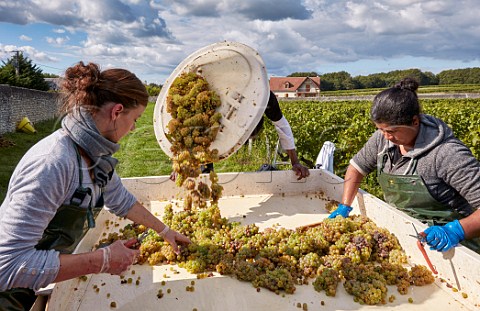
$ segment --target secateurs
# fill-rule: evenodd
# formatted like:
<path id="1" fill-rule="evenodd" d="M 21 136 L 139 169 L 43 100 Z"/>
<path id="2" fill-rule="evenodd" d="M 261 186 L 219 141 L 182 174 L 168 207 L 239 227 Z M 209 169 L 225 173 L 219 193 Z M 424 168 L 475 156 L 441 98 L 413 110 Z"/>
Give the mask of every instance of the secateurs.
<path id="1" fill-rule="evenodd" d="M 137 237 L 137 239 L 133 239 L 129 240 L 123 244 L 129 248 L 135 248 L 137 249 L 148 234 L 148 230 L 145 230 L 144 232 Z"/>
<path id="2" fill-rule="evenodd" d="M 128 248 L 134 249 L 138 249 L 141 243 L 145 238 L 148 234 L 148 230 L 146 230 L 136 238 L 133 238 L 129 240 L 124 242 L 124 245 Z M 109 246 L 112 243 L 110 242 L 103 242 L 99 244 L 98 244 L 97 248 L 101 248 Z"/>
<path id="3" fill-rule="evenodd" d="M 432 273 L 436 274 L 438 273 L 435 267 L 431 262 L 427 253 L 424 246 L 426 242 L 426 236 L 424 232 L 419 233 L 416 228 L 414 224 L 412 222 L 412 225 L 414 229 L 416 234 L 414 235 L 409 235 L 417 239 L 417 245 L 422 254 L 426 261 Z"/>

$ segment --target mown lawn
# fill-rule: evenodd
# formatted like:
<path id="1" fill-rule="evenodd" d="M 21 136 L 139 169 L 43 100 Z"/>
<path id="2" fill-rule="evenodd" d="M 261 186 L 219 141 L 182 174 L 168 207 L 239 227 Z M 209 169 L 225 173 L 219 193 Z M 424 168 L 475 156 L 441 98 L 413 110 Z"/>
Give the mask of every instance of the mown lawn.
<path id="1" fill-rule="evenodd" d="M 35 134 L 31 134 L 22 132 L 14 132 L 1 135 L 0 154 L 0 202 L 3 201 L 7 189 L 11 174 L 13 173 L 15 167 L 20 160 L 29 148 L 39 141 L 53 132 L 60 126 L 56 119 L 35 123 L 34 127 L 37 132 Z"/>
<path id="2" fill-rule="evenodd" d="M 120 141 L 120 150 L 113 156 L 120 160 L 117 169 L 117 173 L 122 177 L 131 177 L 146 176 L 165 175 L 170 173 L 171 169 L 171 162 L 162 150 L 156 140 L 153 127 L 153 112 L 155 105 L 151 103 L 147 106 L 145 113 L 137 120 L 136 129 Z"/>
<path id="3" fill-rule="evenodd" d="M 153 126 L 153 118 L 154 104 L 149 104 L 145 112 L 137 122 L 136 129 L 120 142 L 121 148 L 114 156 L 120 160 L 116 170 L 121 177 L 136 177 L 147 176 L 170 175 L 172 162 L 161 149 L 160 145 L 157 143 Z M 236 153 L 227 159 L 215 164 L 215 172 L 255 171 L 264 163 L 269 161 L 263 144 L 254 144 L 250 151 L 248 146 L 244 146 Z"/>

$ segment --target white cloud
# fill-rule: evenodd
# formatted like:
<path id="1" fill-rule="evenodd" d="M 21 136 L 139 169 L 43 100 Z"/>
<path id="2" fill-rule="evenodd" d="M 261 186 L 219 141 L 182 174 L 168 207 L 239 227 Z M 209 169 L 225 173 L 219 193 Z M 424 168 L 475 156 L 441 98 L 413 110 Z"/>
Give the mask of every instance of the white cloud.
<path id="1" fill-rule="evenodd" d="M 68 36 L 66 37 L 55 37 L 57 38 L 47 37 L 45 38 L 48 43 L 50 44 L 59 45 L 63 45 L 67 43 L 70 40 Z"/>
<path id="2" fill-rule="evenodd" d="M 199 0 L 195 1 L 189 0 L 171 0 L 165 2 L 169 4 L 171 11 L 178 15 L 183 16 L 211 16 L 219 16 L 219 10 L 224 6 L 223 1 L 211 0 Z"/>
<path id="3" fill-rule="evenodd" d="M 14 51 L 20 51 L 24 54 L 29 58 L 35 62 L 41 62 L 46 61 L 51 62 L 55 62 L 59 61 L 59 59 L 50 55 L 51 54 L 41 51 L 40 51 L 35 48 L 31 46 L 4 45 L 0 43 L 0 57 L 3 58 L 8 59 L 12 57 Z"/>
<path id="4" fill-rule="evenodd" d="M 18 38 L 22 41 L 32 41 L 32 38 L 28 36 L 24 35 L 22 35 Z"/>
<path id="5" fill-rule="evenodd" d="M 347 13 L 345 23 L 353 28 L 362 29 L 363 31 L 377 35 L 388 34 L 394 35 L 399 34 L 403 35 L 413 33 L 421 33 L 430 29 L 437 24 L 426 16 L 421 4 L 417 3 L 408 6 L 398 7 L 394 11 L 391 7 L 381 3 L 365 4 L 360 4 L 349 2 L 346 5 Z"/>

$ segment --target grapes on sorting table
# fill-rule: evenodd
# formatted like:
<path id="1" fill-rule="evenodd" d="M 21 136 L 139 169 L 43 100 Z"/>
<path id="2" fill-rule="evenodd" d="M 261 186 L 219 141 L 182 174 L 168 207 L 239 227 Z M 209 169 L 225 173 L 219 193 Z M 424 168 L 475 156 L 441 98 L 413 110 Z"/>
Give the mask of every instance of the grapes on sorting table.
<path id="1" fill-rule="evenodd" d="M 362 218 L 362 225 L 358 225 L 358 215 L 345 218 L 336 217 L 334 227 L 331 220 L 323 220 L 326 224 L 300 231 L 281 228 L 267 228 L 261 232 L 256 224 L 242 225 L 222 217 L 217 203 L 202 209 L 185 210 L 174 212 L 172 204 L 168 204 L 165 208 L 163 221 L 172 228 L 188 235 L 193 242 L 183 249 L 180 255 L 176 255 L 170 245 L 151 229 L 148 238 L 142 242 L 140 260 L 150 264 L 175 263 L 193 273 L 200 275 L 206 275 L 214 271 L 224 275 L 229 275 L 243 281 L 251 282 L 255 288 L 263 287 L 276 292 L 294 293 L 296 286 L 306 284 L 306 279 L 313 278 L 314 290 L 325 291 L 326 295 L 335 296 L 338 284 L 342 283 L 348 293 L 360 304 L 385 304 L 394 300 L 387 292 L 387 285 L 397 286 L 398 292 L 403 295 L 407 294 L 409 286 L 420 286 L 432 283 L 434 279 L 432 274 L 425 266 L 417 265 L 409 269 L 402 263 L 389 262 L 389 256 L 404 257 L 405 253 L 398 243 L 397 238 L 386 230 L 377 226 L 370 220 Z M 348 247 L 351 243 L 363 245 L 369 249 L 370 257 L 359 251 L 360 262 L 353 257 Z M 134 236 L 142 229 L 135 225 L 130 225 L 121 231 Z M 325 236 L 332 237 L 336 234 L 327 231 L 335 228 L 342 228 L 343 234 L 328 242 Z M 395 246 L 387 248 L 374 247 L 375 237 L 383 245 Z M 333 246 L 337 247 L 334 253 L 329 252 Z"/>

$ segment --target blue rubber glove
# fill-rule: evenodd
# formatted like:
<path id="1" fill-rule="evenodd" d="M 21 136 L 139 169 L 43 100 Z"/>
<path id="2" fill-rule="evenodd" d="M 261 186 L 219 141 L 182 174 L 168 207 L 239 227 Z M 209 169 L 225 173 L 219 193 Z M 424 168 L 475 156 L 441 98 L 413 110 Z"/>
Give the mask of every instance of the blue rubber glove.
<path id="1" fill-rule="evenodd" d="M 347 205 L 343 204 L 339 204 L 336 210 L 331 213 L 328 217 L 328 218 L 332 219 L 339 215 L 345 218 L 348 217 L 353 208 Z"/>
<path id="2" fill-rule="evenodd" d="M 463 229 L 458 219 L 448 223 L 443 226 L 433 226 L 428 228 L 424 231 L 426 235 L 426 241 L 432 250 L 442 251 L 440 252 L 446 251 L 455 246 L 460 242 L 464 240 L 465 234 Z"/>

